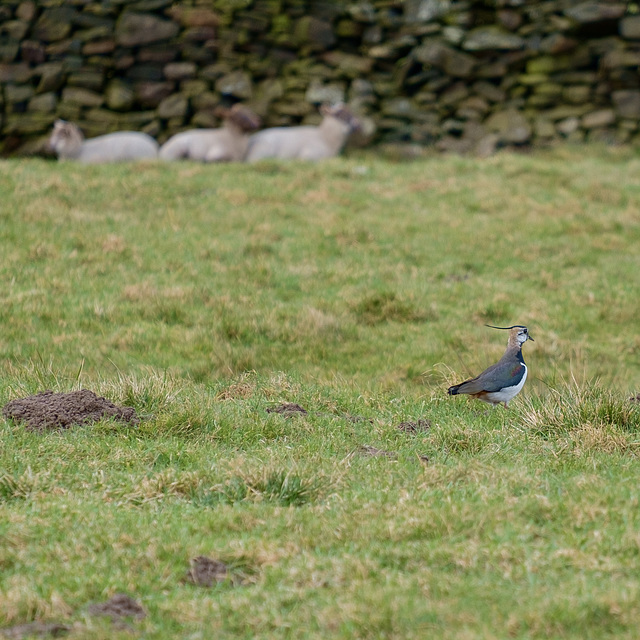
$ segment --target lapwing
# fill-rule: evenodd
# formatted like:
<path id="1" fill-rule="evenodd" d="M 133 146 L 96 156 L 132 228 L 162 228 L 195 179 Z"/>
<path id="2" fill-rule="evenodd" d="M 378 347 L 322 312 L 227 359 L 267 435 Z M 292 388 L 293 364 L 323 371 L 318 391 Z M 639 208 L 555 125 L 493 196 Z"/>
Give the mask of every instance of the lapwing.
<path id="1" fill-rule="evenodd" d="M 478 376 L 448 388 L 448 395 L 466 394 L 495 406 L 502 402 L 507 409 L 509 401 L 515 397 L 522 389 L 527 377 L 527 369 L 522 356 L 522 345 L 529 339 L 533 341 L 526 326 L 518 325 L 507 327 L 496 327 L 492 325 L 485 325 L 492 328 L 510 330 L 507 348 L 501 359 L 495 364 L 489 367 Z"/>

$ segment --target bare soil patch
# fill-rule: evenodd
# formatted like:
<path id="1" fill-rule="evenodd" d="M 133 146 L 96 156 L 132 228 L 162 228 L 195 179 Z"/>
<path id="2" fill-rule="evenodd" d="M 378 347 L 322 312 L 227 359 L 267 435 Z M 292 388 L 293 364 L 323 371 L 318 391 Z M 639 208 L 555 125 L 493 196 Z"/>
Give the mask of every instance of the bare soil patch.
<path id="1" fill-rule="evenodd" d="M 146 617 L 146 613 L 144 609 L 136 600 L 125 594 L 116 594 L 104 603 L 94 603 L 89 606 L 88 610 L 91 615 L 109 617 L 113 623 L 121 622 L 127 618 L 132 618 L 138 620 L 142 619 Z"/>
<path id="2" fill-rule="evenodd" d="M 201 587 L 210 588 L 218 584 L 225 583 L 235 587 L 241 586 L 254 582 L 257 571 L 253 568 L 245 565 L 233 563 L 230 565 L 220 560 L 211 558 L 204 556 L 198 556 L 190 560 L 190 567 L 182 581 L 188 583 Z"/>
<path id="3" fill-rule="evenodd" d="M 397 458 L 397 453 L 380 449 L 370 445 L 363 445 L 357 448 L 360 454 L 375 457 L 385 457 L 393 459 Z"/>
<path id="4" fill-rule="evenodd" d="M 217 583 L 225 581 L 229 576 L 227 565 L 223 562 L 219 560 L 209 558 L 205 556 L 199 556 L 192 559 L 190 563 L 191 565 L 185 577 L 185 581 L 193 584 L 197 586 L 210 587 Z"/>
<path id="5" fill-rule="evenodd" d="M 66 393 L 55 393 L 49 390 L 27 397 L 11 401 L 4 406 L 3 411 L 4 417 L 18 422 L 25 422 L 27 430 L 44 431 L 66 429 L 74 425 L 82 425 L 108 418 L 135 425 L 139 423 L 139 419 L 134 408 L 118 406 L 89 390 L 85 389 Z"/>
<path id="6" fill-rule="evenodd" d="M 300 405 L 296 403 L 284 403 L 274 407 L 270 407 L 266 409 L 267 413 L 275 413 L 285 415 L 306 415 L 308 414 L 307 410 Z"/>
<path id="7" fill-rule="evenodd" d="M 343 417 L 347 420 L 352 423 L 360 423 L 367 422 L 371 424 L 373 424 L 373 419 L 362 416 L 348 414 L 344 414 L 345 415 Z"/>
<path id="8" fill-rule="evenodd" d="M 396 428 L 407 433 L 413 433 L 426 432 L 431 426 L 431 421 L 427 419 L 419 419 L 416 421 L 407 421 L 399 423 Z"/>

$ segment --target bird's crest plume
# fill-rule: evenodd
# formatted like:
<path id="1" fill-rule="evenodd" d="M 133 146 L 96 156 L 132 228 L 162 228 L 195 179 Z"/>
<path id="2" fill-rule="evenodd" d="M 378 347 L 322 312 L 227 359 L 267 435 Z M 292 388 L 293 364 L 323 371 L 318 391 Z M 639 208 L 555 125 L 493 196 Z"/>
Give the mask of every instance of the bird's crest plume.
<path id="1" fill-rule="evenodd" d="M 486 327 L 498 329 L 503 330 L 509 330 L 515 328 L 526 328 L 525 326 L 521 325 L 514 325 L 507 327 L 500 327 L 492 325 L 485 324 Z"/>

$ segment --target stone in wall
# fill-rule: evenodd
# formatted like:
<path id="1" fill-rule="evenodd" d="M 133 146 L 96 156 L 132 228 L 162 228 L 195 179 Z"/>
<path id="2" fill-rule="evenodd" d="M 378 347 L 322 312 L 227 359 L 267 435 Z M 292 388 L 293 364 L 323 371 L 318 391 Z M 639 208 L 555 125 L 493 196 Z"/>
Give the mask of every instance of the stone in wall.
<path id="1" fill-rule="evenodd" d="M 612 92 L 612 100 L 616 114 L 619 118 L 640 121 L 640 90 L 634 90 L 620 90 Z"/>
<path id="2" fill-rule="evenodd" d="M 179 31 L 179 25 L 172 21 L 168 20 L 149 14 L 130 12 L 123 13 L 116 24 L 115 31 L 115 38 L 118 45 L 125 47 L 132 47 L 170 39 L 177 35 Z"/>

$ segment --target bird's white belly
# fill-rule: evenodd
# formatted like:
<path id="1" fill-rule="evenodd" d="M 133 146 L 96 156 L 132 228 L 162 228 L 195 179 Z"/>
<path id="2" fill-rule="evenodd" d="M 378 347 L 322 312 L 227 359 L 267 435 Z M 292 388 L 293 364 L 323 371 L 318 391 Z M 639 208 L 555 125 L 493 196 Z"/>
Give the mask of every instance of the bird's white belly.
<path id="1" fill-rule="evenodd" d="M 510 387 L 506 387 L 499 391 L 489 393 L 485 396 L 490 403 L 498 404 L 499 403 L 508 402 L 516 396 L 522 389 L 526 381 L 528 370 L 525 364 L 521 363 L 525 370 L 520 382 L 516 385 Z"/>

